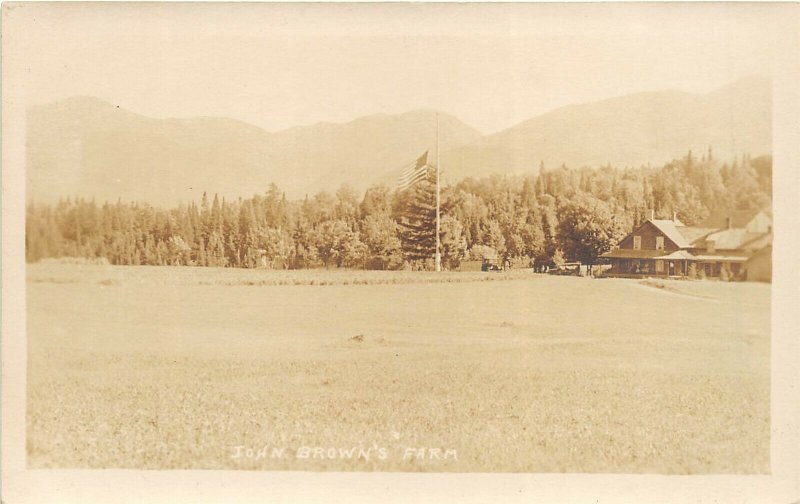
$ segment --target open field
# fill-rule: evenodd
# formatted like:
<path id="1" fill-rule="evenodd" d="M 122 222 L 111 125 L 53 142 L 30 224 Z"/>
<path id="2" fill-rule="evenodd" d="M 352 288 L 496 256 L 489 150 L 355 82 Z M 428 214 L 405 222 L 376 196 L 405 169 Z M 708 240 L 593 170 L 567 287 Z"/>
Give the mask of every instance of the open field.
<path id="1" fill-rule="evenodd" d="M 122 268 L 108 265 L 70 264 L 51 262 L 38 264 L 28 268 L 27 281 L 38 283 L 98 283 L 102 285 L 118 285 L 124 283 L 144 283 L 162 285 L 243 286 L 288 286 L 311 285 L 323 286 L 338 285 L 387 285 L 417 283 L 456 283 L 530 278 L 530 270 L 513 270 L 489 273 L 478 272 L 385 271 L 333 269 L 327 270 L 284 270 L 225 268 L 178 267 L 134 267 L 135 273 L 127 267 Z"/>
<path id="2" fill-rule="evenodd" d="M 525 271 L 506 274 L 449 273 L 441 284 L 429 273 L 317 271 L 283 272 L 181 268 L 44 265 L 28 265 L 28 463 L 30 467 L 84 467 L 339 470 L 720 473 L 764 473 L 769 471 L 769 415 L 770 286 L 705 282 L 664 282 L 660 285 L 627 280 L 540 276 Z"/>

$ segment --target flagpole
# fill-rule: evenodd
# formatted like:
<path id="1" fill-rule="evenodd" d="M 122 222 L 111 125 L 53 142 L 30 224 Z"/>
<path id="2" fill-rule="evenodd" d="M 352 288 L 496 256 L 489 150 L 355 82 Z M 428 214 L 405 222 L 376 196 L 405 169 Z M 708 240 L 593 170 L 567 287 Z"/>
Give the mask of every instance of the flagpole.
<path id="1" fill-rule="evenodd" d="M 436 238 L 435 261 L 435 271 L 441 271 L 440 233 L 440 152 L 439 129 L 439 115 L 437 112 L 436 117 Z"/>

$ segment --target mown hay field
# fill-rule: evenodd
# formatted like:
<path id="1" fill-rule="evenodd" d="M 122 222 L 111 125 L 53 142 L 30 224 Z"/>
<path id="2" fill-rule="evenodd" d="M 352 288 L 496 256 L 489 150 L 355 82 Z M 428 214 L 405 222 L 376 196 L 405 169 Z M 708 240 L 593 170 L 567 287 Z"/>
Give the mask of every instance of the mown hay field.
<path id="1" fill-rule="evenodd" d="M 318 271 L 281 272 L 180 268 L 29 264 L 27 298 L 28 335 L 27 446 L 29 467 L 187 469 L 541 472 L 640 472 L 675 474 L 762 473 L 769 472 L 770 410 L 770 286 L 755 283 L 677 282 L 549 277 L 520 271 L 506 274 Z"/>

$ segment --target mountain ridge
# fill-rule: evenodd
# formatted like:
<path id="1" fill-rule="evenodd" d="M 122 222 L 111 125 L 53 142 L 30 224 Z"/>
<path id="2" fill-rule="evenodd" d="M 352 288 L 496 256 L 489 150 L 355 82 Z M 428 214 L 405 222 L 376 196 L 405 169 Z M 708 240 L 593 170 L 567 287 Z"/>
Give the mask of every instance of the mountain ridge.
<path id="1" fill-rule="evenodd" d="M 495 133 L 484 134 L 450 114 L 421 108 L 397 114 L 376 113 L 343 122 L 324 122 L 272 131 L 237 119 L 214 116 L 157 119 L 142 115 L 95 97 L 79 95 L 28 109 L 27 165 L 29 198 L 50 201 L 69 194 L 115 201 L 119 198 L 167 205 L 197 199 L 204 191 L 232 198 L 263 192 L 273 181 L 292 198 L 337 188 L 345 182 L 360 190 L 377 183 L 391 184 L 400 168 L 427 150 L 435 157 L 436 113 L 440 117 L 442 162 L 448 177 L 460 178 L 493 174 L 536 173 L 541 162 L 548 166 L 634 166 L 662 164 L 691 150 L 704 150 L 711 145 L 720 159 L 744 153 L 759 155 L 771 152 L 771 81 L 763 78 L 745 78 L 703 95 L 674 90 L 641 92 L 560 107 Z"/>
<path id="2" fill-rule="evenodd" d="M 680 91 L 648 91 L 580 104 L 568 105 L 524 121 L 451 152 L 443 152 L 443 162 L 458 166 L 462 176 L 481 176 L 501 168 L 506 173 L 534 172 L 541 162 L 550 167 L 561 165 L 598 167 L 607 164 L 625 167 L 664 163 L 682 155 L 689 150 L 704 150 L 711 145 L 722 159 L 745 153 L 764 154 L 771 152 L 771 81 L 760 78 L 745 78 L 705 94 L 697 94 Z"/>

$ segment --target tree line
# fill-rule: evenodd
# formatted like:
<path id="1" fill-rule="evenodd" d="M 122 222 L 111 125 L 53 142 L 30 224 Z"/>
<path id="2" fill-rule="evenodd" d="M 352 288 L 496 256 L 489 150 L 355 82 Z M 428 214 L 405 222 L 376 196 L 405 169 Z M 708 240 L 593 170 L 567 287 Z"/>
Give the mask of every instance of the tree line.
<path id="1" fill-rule="evenodd" d="M 435 244 L 435 177 L 431 168 L 428 178 L 401 193 L 383 186 L 370 187 L 363 195 L 344 184 L 335 194 L 324 191 L 299 200 L 289 200 L 274 183 L 262 194 L 231 200 L 205 194 L 200 201 L 165 209 L 138 202 L 98 203 L 81 198 L 66 198 L 53 205 L 29 203 L 26 209 L 26 259 L 30 262 L 53 257 L 104 258 L 114 265 L 187 265 L 221 267 L 412 269 L 432 269 Z M 672 219 L 674 214 L 688 226 L 702 221 L 713 209 L 762 209 L 772 206 L 771 156 L 752 158 L 746 155 L 726 162 L 715 159 L 710 149 L 699 158 L 691 153 L 657 168 L 622 168 L 605 166 L 598 169 L 561 167 L 549 169 L 542 165 L 537 175 L 469 178 L 441 187 L 441 249 L 444 268 L 456 269 L 463 260 L 493 255 L 536 267 L 575 259 L 589 265 L 647 217 L 652 208 L 657 218 Z"/>

